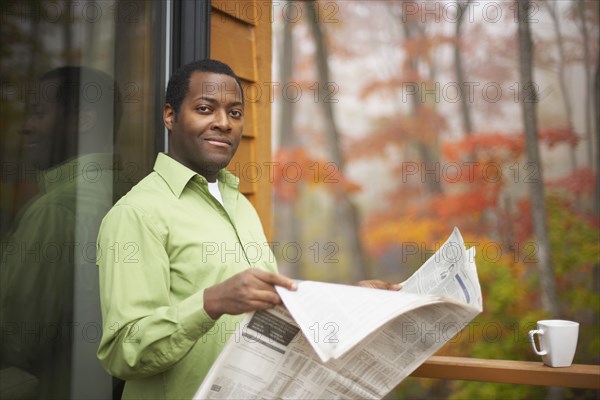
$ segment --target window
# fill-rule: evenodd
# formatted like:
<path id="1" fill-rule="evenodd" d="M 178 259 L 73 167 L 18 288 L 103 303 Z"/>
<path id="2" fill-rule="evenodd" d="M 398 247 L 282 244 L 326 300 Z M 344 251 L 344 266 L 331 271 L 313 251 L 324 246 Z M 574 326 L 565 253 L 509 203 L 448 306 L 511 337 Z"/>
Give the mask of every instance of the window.
<path id="1" fill-rule="evenodd" d="M 102 329 L 119 329 L 108 322 L 102 327 L 99 307 L 96 256 L 135 258 L 135 244 L 115 244 L 114 248 L 96 250 L 96 235 L 103 216 L 117 199 L 151 170 L 157 153 L 165 149 L 165 135 L 162 119 L 162 109 L 166 79 L 172 69 L 194 58 L 202 58 L 208 54 L 208 7 L 205 2 L 93 1 L 15 1 L 2 2 L 0 65 L 2 69 L 0 123 L 1 132 L 0 219 L 1 255 L 0 286 L 2 336 L 0 374 L 18 385 L 0 389 L 6 398 L 21 395 L 31 398 L 110 398 L 119 396 L 118 385 L 103 370 L 95 356 Z"/>

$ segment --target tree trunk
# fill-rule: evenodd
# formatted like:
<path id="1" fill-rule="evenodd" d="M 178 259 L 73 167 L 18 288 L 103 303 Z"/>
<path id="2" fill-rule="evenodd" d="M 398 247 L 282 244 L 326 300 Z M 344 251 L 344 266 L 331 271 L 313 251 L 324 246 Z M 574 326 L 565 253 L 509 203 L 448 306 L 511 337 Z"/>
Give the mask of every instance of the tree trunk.
<path id="1" fill-rule="evenodd" d="M 288 244 L 293 243 L 301 247 L 299 230 L 300 230 L 299 224 L 302 219 L 296 218 L 296 202 L 289 203 L 280 201 L 275 203 L 276 241 L 281 245 L 276 247 L 281 249 Z M 284 18 L 283 35 L 281 46 L 280 71 L 279 81 L 283 86 L 292 79 L 293 73 L 294 58 L 292 30 L 292 22 Z M 279 148 L 294 148 L 297 144 L 293 133 L 294 125 L 294 103 L 283 98 L 281 102 L 280 117 L 278 123 L 278 130 Z M 279 258 L 279 268 L 281 273 L 292 276 L 298 276 L 303 277 L 301 269 L 301 263 L 296 257 L 289 259 L 284 256 Z"/>
<path id="2" fill-rule="evenodd" d="M 461 51 L 461 31 L 463 19 L 467 6 L 473 0 L 469 0 L 463 3 L 458 3 L 458 11 L 457 20 L 455 28 L 455 38 L 456 42 L 454 46 L 454 61 L 457 83 L 462 93 L 461 96 L 461 113 L 463 129 L 465 136 L 469 136 L 473 131 L 472 119 L 467 97 L 464 92 L 465 88 L 465 77 Z"/>
<path id="3" fill-rule="evenodd" d="M 367 258 L 365 254 L 360 236 L 360 223 L 357 209 L 349 195 L 345 190 L 338 190 L 337 195 L 336 215 L 338 222 L 335 227 L 343 234 L 347 235 L 346 241 L 349 255 L 350 268 L 353 280 L 363 280 L 369 277 Z M 315 11 L 315 2 L 309 2 L 306 8 L 306 17 L 314 37 L 316 48 L 316 60 L 318 72 L 318 79 L 321 89 L 330 82 L 328 63 L 328 53 L 325 43 L 325 38 Z M 342 175 L 345 171 L 343 153 L 341 147 L 339 131 L 336 124 L 332 103 L 320 99 L 323 103 L 323 109 L 325 117 L 325 129 L 329 150 L 333 161 L 337 166 Z"/>
<path id="4" fill-rule="evenodd" d="M 591 170 L 595 169 L 594 160 L 594 154 L 592 124 L 592 105 L 593 103 L 592 88 L 591 65 L 589 47 L 589 35 L 587 30 L 587 26 L 585 18 L 585 1 L 579 1 L 576 5 L 579 18 L 581 23 L 580 30 L 582 35 L 584 51 L 585 88 L 585 121 L 586 137 L 588 142 L 587 149 L 588 164 Z"/>
<path id="5" fill-rule="evenodd" d="M 600 59 L 596 66 L 594 95 L 592 96 L 594 101 L 595 119 L 596 154 L 596 183 L 594 199 L 594 213 L 596 217 L 600 217 L 600 110 Z M 600 34 L 598 39 L 600 42 Z"/>
<path id="6" fill-rule="evenodd" d="M 596 158 L 600 153 L 600 112 L 597 111 L 600 110 L 600 59 L 596 63 L 596 75 L 594 87 L 594 93 L 593 97 L 595 114 L 596 118 L 595 122 L 596 142 Z M 596 217 L 600 217 L 600 165 L 596 170 L 596 190 L 594 190 L 594 214 Z"/>
<path id="7" fill-rule="evenodd" d="M 559 84 L 562 96 L 567 120 L 568 129 L 574 129 L 572 111 L 572 105 L 569 97 L 565 75 L 566 60 L 563 39 L 558 12 L 554 7 L 558 6 L 557 2 L 553 1 L 545 1 L 544 3 L 552 19 L 556 36 L 559 57 L 558 64 L 558 72 Z M 569 154 L 571 167 L 571 171 L 576 171 L 577 166 L 575 150 L 575 146 L 569 146 Z M 579 199 L 577 199 L 577 203 L 579 203 Z"/>
<path id="8" fill-rule="evenodd" d="M 425 183 L 429 194 L 440 194 L 443 192 L 437 169 L 440 166 L 437 148 L 419 140 L 416 145 L 418 153 L 422 163 L 421 167 L 424 171 Z M 415 93 L 412 97 L 412 111 L 414 116 L 417 117 L 419 113 L 419 109 L 422 105 L 420 86 L 420 82 L 415 86 L 417 87 Z M 409 40 L 413 37 L 414 30 L 419 30 L 417 24 L 403 17 L 402 22 L 406 39 Z M 415 72 L 418 71 L 418 59 L 413 58 L 410 61 L 411 70 Z M 425 34 L 422 30 L 420 34 Z"/>
<path id="9" fill-rule="evenodd" d="M 288 19 L 284 17 L 283 28 L 283 36 L 281 46 L 281 57 L 279 62 L 280 66 L 280 84 L 285 85 L 290 81 L 293 75 L 294 56 L 292 30 L 292 22 Z M 284 148 L 294 147 L 296 143 L 293 133 L 294 109 L 293 102 L 283 99 L 281 103 L 280 117 L 278 125 L 278 131 L 279 147 Z M 293 0 L 288 3 L 293 5 Z"/>
<path id="10" fill-rule="evenodd" d="M 595 126 L 596 148 L 596 182 L 594 194 L 593 213 L 596 218 L 600 218 L 600 110 L 600 59 L 596 65 L 594 89 L 592 97 L 595 111 Z M 600 263 L 596 262 L 593 268 L 593 280 L 594 284 L 593 289 L 596 293 L 600 293 Z M 598 326 L 599 322 L 599 318 L 598 313 L 594 313 L 593 322 L 593 326 Z M 600 41 L 600 34 L 598 38 L 598 44 Z"/>
<path id="11" fill-rule="evenodd" d="M 594 92 L 592 98 L 593 96 L 595 115 L 595 121 L 596 151 L 596 182 L 594 194 L 593 212 L 596 218 L 600 218 L 600 110 L 600 84 L 600 61 L 598 61 L 596 66 Z M 600 266 L 597 261 L 593 267 L 593 274 L 594 272 L 593 280 L 594 284 L 593 288 L 596 294 L 600 292 Z M 599 319 L 598 313 L 594 313 L 593 325 L 598 327 Z M 597 41 L 600 42 L 600 36 Z"/>
<path id="12" fill-rule="evenodd" d="M 546 217 L 542 168 L 538 145 L 536 108 L 537 96 L 533 84 L 533 46 L 527 12 L 530 2 L 526 0 L 520 0 L 518 4 L 518 33 L 521 87 L 531 89 L 531 93 L 524 93 L 520 99 L 525 133 L 527 161 L 536 166 L 535 175 L 529 184 L 534 234 L 538 247 L 538 269 L 541 288 L 541 298 L 543 308 L 550 317 L 559 315 L 559 307 L 556 289 L 555 277 L 552 264 Z M 532 98 L 532 101 L 525 101 Z"/>

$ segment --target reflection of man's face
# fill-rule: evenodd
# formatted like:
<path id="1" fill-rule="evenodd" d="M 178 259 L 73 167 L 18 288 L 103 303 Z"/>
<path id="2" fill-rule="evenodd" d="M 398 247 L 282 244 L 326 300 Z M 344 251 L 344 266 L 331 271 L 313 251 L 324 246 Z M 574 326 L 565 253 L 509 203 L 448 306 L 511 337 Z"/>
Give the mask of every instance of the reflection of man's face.
<path id="1" fill-rule="evenodd" d="M 41 82 L 35 97 L 30 100 L 28 113 L 21 132 L 22 136 L 23 150 L 25 162 L 29 165 L 41 169 L 45 169 L 51 166 L 52 162 L 53 148 L 53 144 L 54 140 L 59 140 L 58 135 L 63 135 L 67 132 L 59 132 L 65 128 L 64 119 L 67 117 L 61 113 L 62 107 L 57 95 L 59 84 L 59 80 L 48 80 Z"/>

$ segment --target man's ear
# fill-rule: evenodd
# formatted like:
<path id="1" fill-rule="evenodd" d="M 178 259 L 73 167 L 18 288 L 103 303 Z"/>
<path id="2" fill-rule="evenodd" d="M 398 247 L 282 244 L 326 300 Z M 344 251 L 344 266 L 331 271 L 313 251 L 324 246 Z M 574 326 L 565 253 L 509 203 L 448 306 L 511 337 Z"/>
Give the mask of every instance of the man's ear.
<path id="1" fill-rule="evenodd" d="M 172 127 L 175 120 L 175 112 L 173 108 L 172 108 L 170 104 L 165 104 L 163 111 L 163 118 L 164 124 L 167 129 L 167 130 L 172 131 Z"/>
<path id="2" fill-rule="evenodd" d="M 79 113 L 79 132 L 84 133 L 92 131 L 96 126 L 98 122 L 97 119 L 97 111 L 89 107 L 83 107 Z"/>

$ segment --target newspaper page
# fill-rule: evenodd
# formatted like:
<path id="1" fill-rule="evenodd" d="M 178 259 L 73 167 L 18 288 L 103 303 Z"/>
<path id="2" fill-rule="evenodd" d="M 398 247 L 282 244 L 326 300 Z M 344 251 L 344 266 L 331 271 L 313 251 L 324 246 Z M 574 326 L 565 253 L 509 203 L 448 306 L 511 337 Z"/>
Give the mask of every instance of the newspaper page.
<path id="1" fill-rule="evenodd" d="M 454 228 L 450 237 L 433 256 L 428 259 L 410 278 L 403 282 L 402 291 L 411 293 L 437 295 L 448 297 L 476 306 L 482 307 L 481 291 L 474 260 L 475 254 L 474 247 L 465 252 L 465 245 L 458 228 Z"/>
<path id="2" fill-rule="evenodd" d="M 465 251 L 460 234 L 456 228 L 449 240 L 406 282 L 402 290 L 398 292 L 306 281 L 300 283 L 297 291 L 278 290 L 287 309 L 280 307 L 247 315 L 236 334 L 231 338 L 194 397 L 198 399 L 272 398 L 291 399 L 348 399 L 381 398 L 459 332 L 482 310 L 481 293 L 473 258 L 474 250 Z M 449 248 L 455 246 L 458 253 L 452 253 Z"/>

